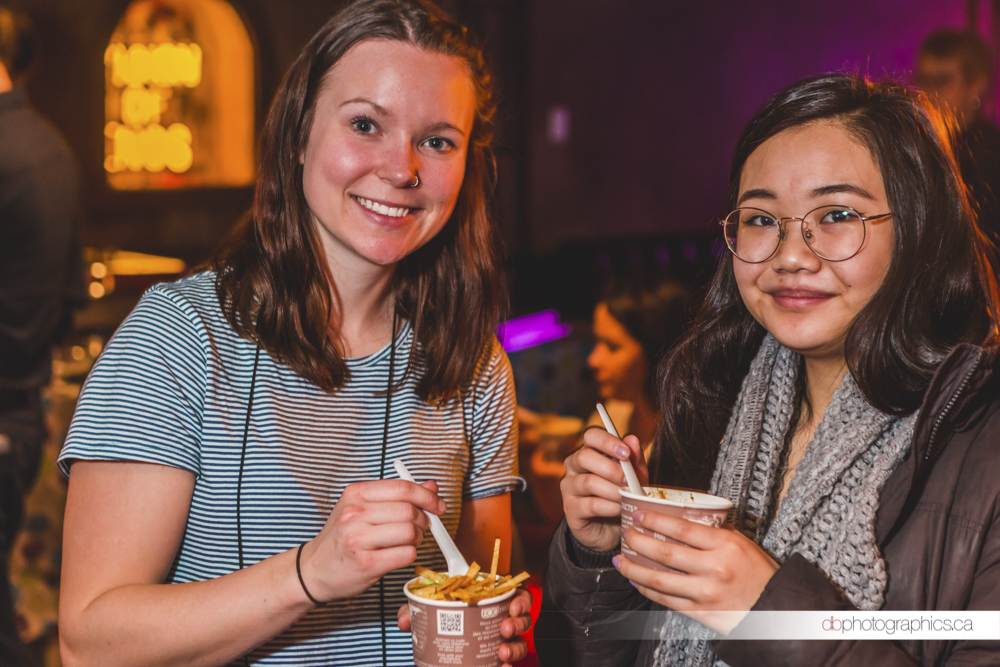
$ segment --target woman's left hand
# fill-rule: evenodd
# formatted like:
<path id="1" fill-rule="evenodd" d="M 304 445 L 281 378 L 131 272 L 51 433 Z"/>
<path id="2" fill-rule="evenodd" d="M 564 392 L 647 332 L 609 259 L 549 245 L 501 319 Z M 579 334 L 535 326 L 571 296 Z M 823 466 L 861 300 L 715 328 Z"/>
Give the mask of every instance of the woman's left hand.
<path id="1" fill-rule="evenodd" d="M 702 525 L 677 517 L 659 513 L 639 511 L 634 514 L 635 523 L 643 528 L 677 540 L 680 544 L 665 542 L 631 529 L 625 536 L 626 543 L 639 554 L 681 572 L 668 572 L 650 569 L 632 562 L 624 555 L 616 556 L 615 563 L 620 572 L 634 584 L 643 596 L 666 607 L 685 614 L 723 634 L 727 634 L 737 625 L 756 602 L 779 565 L 754 542 L 729 526 L 718 528 Z"/>
<path id="2" fill-rule="evenodd" d="M 498 656 L 503 662 L 503 667 L 511 667 L 511 664 L 521 660 L 527 655 L 526 641 L 520 635 L 528 631 L 532 623 L 530 612 L 532 601 L 531 593 L 526 589 L 519 589 L 511 600 L 509 609 L 510 617 L 501 622 L 501 635 L 505 640 L 498 649 Z M 409 606 L 405 603 L 398 611 L 398 626 L 402 632 L 410 632 Z"/>

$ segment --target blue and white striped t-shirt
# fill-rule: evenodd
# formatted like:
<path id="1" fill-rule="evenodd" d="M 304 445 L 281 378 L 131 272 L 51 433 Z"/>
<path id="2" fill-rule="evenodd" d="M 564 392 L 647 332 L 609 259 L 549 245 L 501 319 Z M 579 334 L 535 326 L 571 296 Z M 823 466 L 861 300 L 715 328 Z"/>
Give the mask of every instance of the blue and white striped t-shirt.
<path id="1" fill-rule="evenodd" d="M 256 346 L 235 334 L 222 315 L 214 287 L 214 274 L 210 272 L 151 288 L 110 341 L 83 388 L 59 464 L 68 476 L 70 460 L 122 460 L 160 463 L 192 471 L 196 482 L 184 539 L 168 582 L 179 583 L 219 577 L 238 569 L 235 501 L 241 448 Z M 346 361 L 352 375 L 348 385 L 329 395 L 261 351 L 241 492 L 241 515 L 245 565 L 250 565 L 315 537 L 347 484 L 379 478 L 385 406 L 390 347 L 370 356 Z M 414 390 L 422 368 L 411 368 L 400 388 L 393 393 L 388 437 L 386 477 L 395 477 L 391 462 L 401 457 L 417 480 L 435 479 L 448 509 L 442 520 L 453 535 L 458 527 L 462 501 L 505 493 L 521 484 L 517 474 L 517 439 L 513 379 L 507 357 L 496 342 L 490 358 L 466 394 L 439 406 L 420 401 Z M 314 609 L 286 631 L 253 652 L 250 660 L 261 665 L 382 664 L 378 584 L 360 596 Z M 411 638 L 396 628 L 396 610 L 405 600 L 401 590 L 413 569 L 392 571 L 385 579 L 389 665 L 412 665 Z M 408 324 L 396 336 L 396 380 L 402 378 L 414 337 Z M 418 551 L 418 562 L 435 569 L 446 568 L 433 540 L 426 538 Z"/>

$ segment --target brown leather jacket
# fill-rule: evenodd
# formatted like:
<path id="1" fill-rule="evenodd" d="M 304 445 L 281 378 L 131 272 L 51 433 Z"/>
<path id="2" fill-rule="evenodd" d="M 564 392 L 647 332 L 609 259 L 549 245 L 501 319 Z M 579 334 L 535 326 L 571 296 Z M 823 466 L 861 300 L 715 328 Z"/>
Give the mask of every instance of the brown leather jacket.
<path id="1" fill-rule="evenodd" d="M 911 453 L 883 487 L 876 519 L 876 533 L 888 572 L 884 610 L 1000 610 L 1000 372 L 997 350 L 962 345 L 943 362 L 926 392 L 916 425 Z M 630 613 L 660 609 L 642 596 L 610 565 L 611 552 L 591 552 L 574 541 L 563 523 L 553 539 L 540 616 L 534 633 L 536 648 L 543 665 L 651 666 L 656 642 L 621 638 L 641 635 L 634 620 L 653 616 Z M 731 667 L 831 666 L 1000 665 L 1000 641 L 715 641 L 711 647 Z M 849 610 L 853 608 L 826 576 L 802 557 L 794 554 L 775 573 L 752 610 Z"/>

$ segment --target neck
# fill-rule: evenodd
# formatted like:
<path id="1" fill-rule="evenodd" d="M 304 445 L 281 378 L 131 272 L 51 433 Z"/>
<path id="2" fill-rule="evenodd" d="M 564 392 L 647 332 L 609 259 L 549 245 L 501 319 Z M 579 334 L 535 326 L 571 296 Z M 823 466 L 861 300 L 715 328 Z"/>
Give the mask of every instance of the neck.
<path id="1" fill-rule="evenodd" d="M 815 424 L 822 420 L 823 413 L 831 401 L 834 393 L 840 386 L 848 369 L 846 359 L 841 356 L 814 358 L 806 357 L 804 366 L 806 392 L 811 410 L 810 421 Z"/>
<path id="2" fill-rule="evenodd" d="M 364 357 L 379 350 L 391 342 L 394 300 L 392 292 L 392 282 L 395 266 L 376 266 L 359 258 L 338 256 L 334 258 L 328 251 L 327 259 L 335 287 L 333 296 L 334 308 L 331 317 L 331 325 L 337 335 L 335 339 L 342 354 L 348 358 Z"/>

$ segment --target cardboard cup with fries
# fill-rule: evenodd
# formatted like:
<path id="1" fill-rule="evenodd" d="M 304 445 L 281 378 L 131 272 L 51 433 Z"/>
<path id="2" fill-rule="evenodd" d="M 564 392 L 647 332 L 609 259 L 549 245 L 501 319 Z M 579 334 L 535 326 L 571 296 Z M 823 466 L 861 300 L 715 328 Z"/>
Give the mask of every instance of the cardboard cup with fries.
<path id="1" fill-rule="evenodd" d="M 445 667 L 457 665 L 468 667 L 493 667 L 502 664 L 498 656 L 498 650 L 503 640 L 500 628 L 502 621 L 509 616 L 509 604 L 520 583 L 529 577 L 527 573 L 514 576 L 496 576 L 496 556 L 490 573 L 481 572 L 479 564 L 473 563 L 466 574 L 452 577 L 417 566 L 416 577 L 407 582 L 404 591 L 409 603 L 414 662 L 417 667 Z"/>

